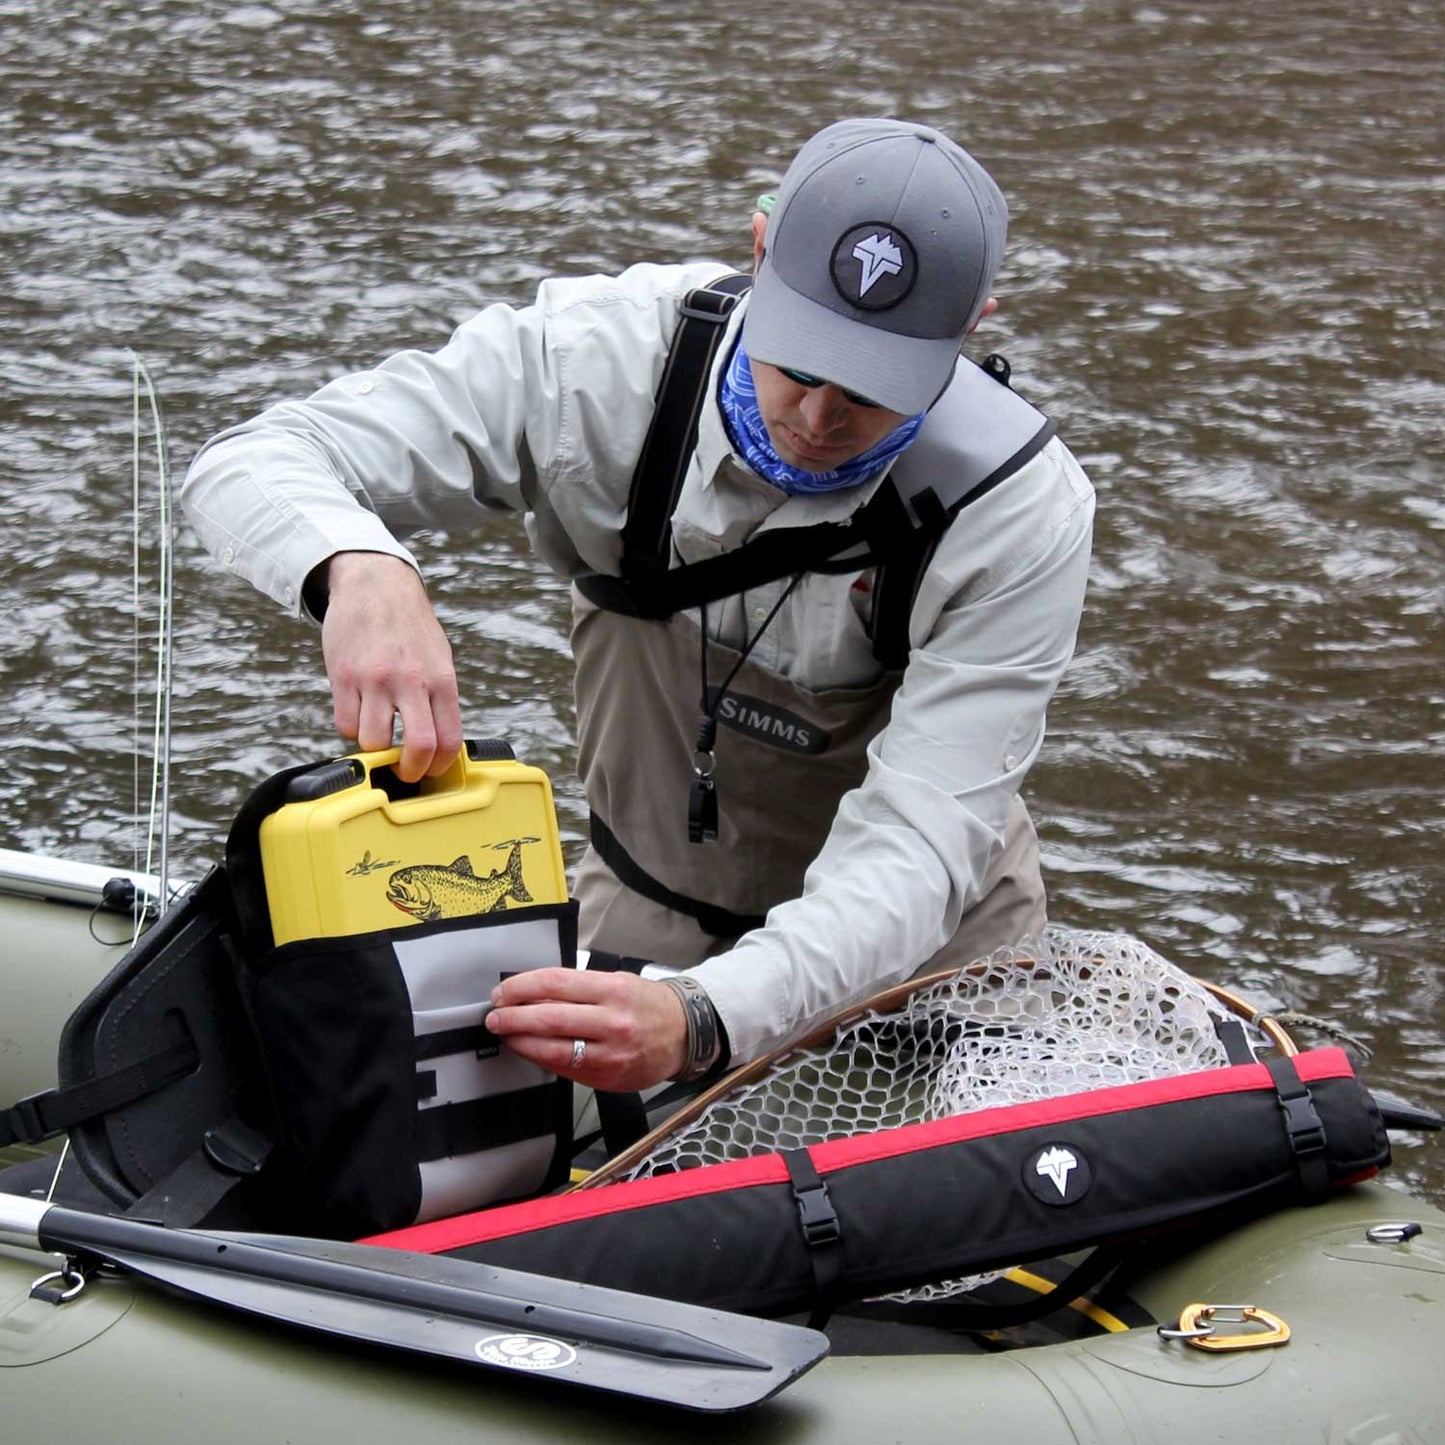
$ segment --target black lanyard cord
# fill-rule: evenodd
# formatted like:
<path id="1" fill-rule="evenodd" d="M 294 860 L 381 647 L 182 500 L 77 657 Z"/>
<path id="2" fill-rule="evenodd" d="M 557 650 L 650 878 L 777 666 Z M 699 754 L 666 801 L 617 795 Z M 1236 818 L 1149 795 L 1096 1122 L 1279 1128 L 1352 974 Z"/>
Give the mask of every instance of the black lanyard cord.
<path id="1" fill-rule="evenodd" d="M 705 602 L 699 605 L 700 635 L 701 710 L 693 761 L 694 778 L 691 787 L 689 805 L 689 841 L 700 843 L 717 837 L 717 799 L 714 779 L 717 714 L 737 674 L 802 578 L 803 572 L 794 575 L 756 631 L 748 638 L 714 697 L 709 696 L 707 606 Z"/>

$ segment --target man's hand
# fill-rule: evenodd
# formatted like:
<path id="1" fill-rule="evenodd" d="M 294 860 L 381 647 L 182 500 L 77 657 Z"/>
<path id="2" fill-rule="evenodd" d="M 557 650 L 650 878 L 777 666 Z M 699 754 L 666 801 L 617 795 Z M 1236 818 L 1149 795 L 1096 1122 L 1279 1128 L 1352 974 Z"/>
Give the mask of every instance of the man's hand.
<path id="1" fill-rule="evenodd" d="M 675 993 L 662 984 L 625 973 L 595 973 L 553 968 L 527 971 L 504 980 L 492 993 L 493 1008 L 485 1025 L 521 1057 L 586 1086 L 604 1090 L 638 1090 L 676 1076 L 685 1067 L 687 1031 L 682 1006 Z M 573 1067 L 575 1047 L 578 1040 L 586 1044 L 582 1061 Z"/>
<path id="2" fill-rule="evenodd" d="M 463 744 L 457 684 L 450 646 L 434 614 L 419 575 L 405 561 L 385 553 L 343 552 L 330 557 L 325 578 L 329 598 L 322 629 L 323 655 L 333 694 L 335 725 L 343 737 L 356 740 L 362 750 L 375 752 L 392 746 L 394 716 L 401 716 L 403 754 L 395 770 L 408 782 L 445 771 Z"/>

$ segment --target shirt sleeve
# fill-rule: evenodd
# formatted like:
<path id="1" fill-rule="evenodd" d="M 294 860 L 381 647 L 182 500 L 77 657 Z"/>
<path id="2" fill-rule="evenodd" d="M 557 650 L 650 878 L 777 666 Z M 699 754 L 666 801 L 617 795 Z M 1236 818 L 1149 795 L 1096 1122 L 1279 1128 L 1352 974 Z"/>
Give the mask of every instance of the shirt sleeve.
<path id="1" fill-rule="evenodd" d="M 180 499 L 202 542 L 225 568 L 297 613 L 304 579 L 324 559 L 343 550 L 376 550 L 416 562 L 399 538 L 417 528 L 474 529 L 494 510 L 526 511 L 536 550 L 561 575 L 605 568 L 616 549 L 616 520 L 647 425 L 682 294 L 727 269 L 714 262 L 685 266 L 635 266 L 619 276 L 548 280 L 531 307 L 490 306 L 460 326 L 438 352 L 403 351 L 368 371 L 338 378 L 305 400 L 284 402 L 215 437 L 196 455 Z"/>
<path id="2" fill-rule="evenodd" d="M 913 649 L 887 725 L 870 744 L 866 780 L 843 797 L 827 840 L 807 873 L 802 895 L 771 910 L 764 927 L 748 934 L 728 953 L 690 970 L 707 988 L 728 1033 L 735 1061 L 756 1057 L 837 1011 L 913 974 L 947 943 L 979 893 L 988 865 L 1001 847 L 1008 810 L 1042 744 L 1047 706 L 1074 651 L 1089 568 L 1093 510 L 1093 488 L 1063 444 L 1055 440 L 1024 472 L 964 513 L 944 539 L 925 578 L 911 622 Z"/>

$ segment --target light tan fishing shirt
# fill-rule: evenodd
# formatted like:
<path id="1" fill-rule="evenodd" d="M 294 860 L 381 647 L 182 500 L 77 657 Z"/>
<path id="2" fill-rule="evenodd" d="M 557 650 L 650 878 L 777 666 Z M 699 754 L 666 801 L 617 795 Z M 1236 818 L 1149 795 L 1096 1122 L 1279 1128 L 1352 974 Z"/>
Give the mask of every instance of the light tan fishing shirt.
<path id="1" fill-rule="evenodd" d="M 337 379 L 305 401 L 283 403 L 211 440 L 192 465 L 181 500 L 201 539 L 224 567 L 299 614 L 305 576 L 338 550 L 377 550 L 415 561 L 396 536 L 424 526 L 465 533 L 497 508 L 523 512 L 536 553 L 562 577 L 618 571 L 627 495 L 684 294 L 729 269 L 709 264 L 633 267 L 618 277 L 547 280 L 530 307 L 491 306 L 462 324 L 439 352 L 404 351 L 369 371 Z M 813 1020 L 916 971 L 953 937 L 1001 848 L 1013 800 L 1042 743 L 1046 707 L 1074 649 L 1089 565 L 1094 492 L 1071 452 L 1057 438 L 1015 475 L 967 508 L 941 540 L 920 586 L 910 623 L 911 656 L 886 724 L 867 748 L 867 777 L 845 795 L 800 896 L 780 904 L 730 951 L 691 970 L 708 987 L 739 1061 L 775 1046 Z M 717 405 L 708 404 L 672 527 L 680 561 L 710 557 L 768 529 L 845 520 L 873 494 L 880 481 L 821 496 L 789 497 L 748 471 L 731 449 Z M 750 661 L 808 690 L 868 688 L 881 680 L 866 627 L 871 601 L 867 576 L 806 574 L 757 644 Z M 781 581 L 707 607 L 709 635 L 740 648 L 788 584 Z M 733 313 L 712 386 L 740 326 L 746 302 Z"/>

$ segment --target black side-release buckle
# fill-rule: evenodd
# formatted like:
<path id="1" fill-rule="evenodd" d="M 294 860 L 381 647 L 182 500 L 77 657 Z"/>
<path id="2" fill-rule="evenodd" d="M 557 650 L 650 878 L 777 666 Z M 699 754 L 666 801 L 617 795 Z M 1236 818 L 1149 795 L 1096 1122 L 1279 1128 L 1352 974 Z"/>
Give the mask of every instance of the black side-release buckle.
<path id="1" fill-rule="evenodd" d="M 1280 1056 L 1266 1062 L 1275 1087 L 1289 1143 L 1294 1155 L 1307 1202 L 1317 1202 L 1329 1194 L 1329 1174 L 1326 1154 L 1327 1134 L 1308 1088 L 1290 1057 Z"/>
<path id="2" fill-rule="evenodd" d="M 813 1189 L 795 1190 L 795 1197 L 804 1236 L 810 1248 L 816 1248 L 841 1242 L 841 1226 L 832 1204 L 826 1182 L 820 1180 L 818 1186 Z"/>
<path id="3" fill-rule="evenodd" d="M 15 1143 L 33 1144 L 44 1140 L 56 1131 L 48 1128 L 39 1107 L 52 1096 L 53 1091 L 45 1090 L 20 1099 L 0 1113 L 0 1145 Z"/>
<path id="4" fill-rule="evenodd" d="M 1308 1092 L 1304 1091 L 1299 1095 L 1280 1094 L 1280 1103 L 1284 1113 L 1286 1128 L 1292 1148 L 1296 1155 L 1301 1157 L 1313 1155 L 1323 1151 L 1326 1141 L 1323 1124 Z"/>

